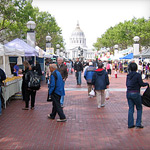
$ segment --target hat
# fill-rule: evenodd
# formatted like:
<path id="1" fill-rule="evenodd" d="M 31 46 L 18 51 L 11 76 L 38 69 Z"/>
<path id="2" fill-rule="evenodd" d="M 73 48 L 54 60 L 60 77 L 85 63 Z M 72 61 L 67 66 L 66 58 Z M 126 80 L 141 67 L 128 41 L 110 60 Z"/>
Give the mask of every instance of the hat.
<path id="1" fill-rule="evenodd" d="M 93 63 L 91 62 L 89 62 L 89 65 L 93 65 Z"/>

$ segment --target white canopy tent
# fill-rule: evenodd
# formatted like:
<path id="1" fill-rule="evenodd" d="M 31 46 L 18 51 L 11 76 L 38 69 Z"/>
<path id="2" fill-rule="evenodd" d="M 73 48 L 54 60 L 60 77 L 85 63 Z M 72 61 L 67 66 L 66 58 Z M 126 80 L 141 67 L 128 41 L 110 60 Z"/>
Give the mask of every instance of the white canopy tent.
<path id="1" fill-rule="evenodd" d="M 43 58 L 46 52 L 42 49 L 40 47 L 36 46 L 35 48 L 37 52 L 38 53 L 40 58 Z"/>
<path id="2" fill-rule="evenodd" d="M 144 58 L 148 58 L 149 60 L 150 56 L 150 48 L 149 48 L 145 50 L 141 53 L 137 55 L 134 55 L 134 58 L 141 58 L 139 57 Z"/>
<path id="3" fill-rule="evenodd" d="M 11 74 L 11 72 L 9 60 L 9 56 L 24 56 L 24 50 L 20 50 L 15 48 L 11 48 L 3 45 L 1 43 L 0 46 L 0 58 L 1 56 L 0 62 L 0 66 L 5 72 L 7 76 L 10 76 Z"/>

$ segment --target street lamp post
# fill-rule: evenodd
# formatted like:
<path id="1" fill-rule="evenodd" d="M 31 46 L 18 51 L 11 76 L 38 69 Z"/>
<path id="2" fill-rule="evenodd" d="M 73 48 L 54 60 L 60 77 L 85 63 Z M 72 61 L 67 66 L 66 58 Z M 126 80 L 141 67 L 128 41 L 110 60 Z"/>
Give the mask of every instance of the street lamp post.
<path id="1" fill-rule="evenodd" d="M 140 38 L 137 36 L 136 35 L 133 39 L 135 43 L 134 42 L 133 48 L 134 46 L 134 55 L 140 54 L 139 53 L 139 42 Z"/>
<path id="2" fill-rule="evenodd" d="M 115 47 L 114 51 L 114 55 L 115 57 L 118 53 L 118 45 L 116 45 L 118 44 L 114 45 L 114 49 Z"/>
<path id="3" fill-rule="evenodd" d="M 139 54 L 139 42 L 140 38 L 137 36 L 136 36 L 133 38 L 134 42 L 133 46 L 134 50 L 134 53 L 132 54 L 136 55 Z M 137 59 L 135 59 L 135 61 L 137 64 L 138 66 L 139 60 Z"/>
<path id="4" fill-rule="evenodd" d="M 63 54 L 63 48 L 61 46 L 60 51 L 60 55 L 62 58 Z"/>
<path id="5" fill-rule="evenodd" d="M 35 31 L 34 30 L 36 26 L 36 23 L 33 21 L 28 21 L 27 23 L 27 27 L 29 30 L 27 32 L 27 44 L 28 44 L 33 47 L 35 48 L 35 40 L 36 42 L 35 35 Z M 36 55 L 34 58 L 34 66 L 36 63 Z"/>
<path id="6" fill-rule="evenodd" d="M 51 42 L 50 42 L 52 38 L 51 37 L 48 33 L 48 36 L 46 36 L 46 49 L 49 48 L 51 48 Z"/>
<path id="7" fill-rule="evenodd" d="M 57 54 L 59 57 L 59 51 L 60 45 L 58 44 L 56 46 L 57 50 Z"/>

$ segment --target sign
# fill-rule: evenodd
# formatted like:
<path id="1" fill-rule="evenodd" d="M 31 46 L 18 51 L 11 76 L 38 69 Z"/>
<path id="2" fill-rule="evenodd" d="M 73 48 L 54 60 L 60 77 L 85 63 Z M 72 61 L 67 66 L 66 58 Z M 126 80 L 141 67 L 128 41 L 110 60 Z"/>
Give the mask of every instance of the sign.
<path id="1" fill-rule="evenodd" d="M 46 53 L 48 54 L 52 54 L 53 56 L 54 52 L 54 48 L 46 48 Z"/>

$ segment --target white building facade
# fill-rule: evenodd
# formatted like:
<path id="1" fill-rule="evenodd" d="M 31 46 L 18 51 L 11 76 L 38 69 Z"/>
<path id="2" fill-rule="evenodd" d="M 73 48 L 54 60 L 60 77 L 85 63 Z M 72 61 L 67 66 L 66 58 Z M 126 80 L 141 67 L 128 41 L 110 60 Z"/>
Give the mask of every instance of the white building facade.
<path id="1" fill-rule="evenodd" d="M 83 60 L 88 59 L 94 59 L 95 57 L 95 52 L 91 50 L 88 49 L 86 43 L 86 39 L 84 33 L 80 28 L 79 23 L 77 23 L 77 25 L 75 29 L 72 33 L 70 39 L 69 47 L 66 51 L 67 53 L 67 58 L 74 60 L 76 59 L 74 58 L 82 58 Z"/>

